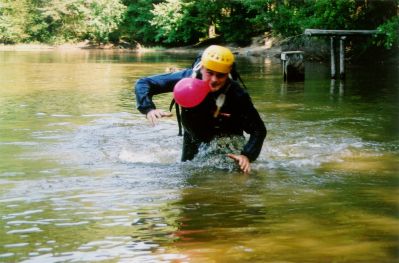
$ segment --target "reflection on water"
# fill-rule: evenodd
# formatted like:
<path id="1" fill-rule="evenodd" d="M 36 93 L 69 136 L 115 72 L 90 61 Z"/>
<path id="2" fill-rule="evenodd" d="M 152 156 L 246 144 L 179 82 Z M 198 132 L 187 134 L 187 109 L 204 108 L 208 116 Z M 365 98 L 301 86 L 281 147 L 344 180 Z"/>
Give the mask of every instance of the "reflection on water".
<path id="1" fill-rule="evenodd" d="M 188 55 L 143 54 L 103 52 L 2 52 L 0 66 L 0 217 L 0 262 L 310 262 L 395 262 L 398 258 L 398 152 L 398 85 L 395 66 L 380 65 L 371 72 L 364 68 L 349 68 L 346 82 L 334 82 L 329 79 L 328 65 L 307 64 L 305 83 L 283 83 L 279 61 L 239 58 L 240 70 L 255 104 L 266 123 L 268 134 L 264 147 L 249 176 L 239 172 L 232 161 L 226 158 L 218 145 L 238 149 L 243 142 L 239 139 L 214 141 L 202 150 L 200 156 L 191 162 L 180 163 L 181 138 L 174 118 L 165 119 L 157 126 L 151 128 L 135 109 L 132 86 L 138 77 L 158 73 L 171 66 L 182 67 L 192 64 Z M 156 96 L 157 105 L 166 109 L 172 96 Z"/>

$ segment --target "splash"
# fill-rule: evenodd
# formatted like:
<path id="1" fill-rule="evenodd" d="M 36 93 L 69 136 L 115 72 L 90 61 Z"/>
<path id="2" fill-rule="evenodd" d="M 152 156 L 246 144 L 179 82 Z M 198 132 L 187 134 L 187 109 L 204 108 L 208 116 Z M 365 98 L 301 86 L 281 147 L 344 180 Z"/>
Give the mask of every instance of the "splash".
<path id="1" fill-rule="evenodd" d="M 224 170 L 233 171 L 238 169 L 238 167 L 235 162 L 235 161 L 225 155 L 231 153 L 239 155 L 245 144 L 245 138 L 240 136 L 234 136 L 232 137 L 220 137 L 216 138 L 209 143 L 204 143 L 200 145 L 198 154 L 195 157 L 190 163 L 196 167 L 205 168 L 211 167 Z"/>

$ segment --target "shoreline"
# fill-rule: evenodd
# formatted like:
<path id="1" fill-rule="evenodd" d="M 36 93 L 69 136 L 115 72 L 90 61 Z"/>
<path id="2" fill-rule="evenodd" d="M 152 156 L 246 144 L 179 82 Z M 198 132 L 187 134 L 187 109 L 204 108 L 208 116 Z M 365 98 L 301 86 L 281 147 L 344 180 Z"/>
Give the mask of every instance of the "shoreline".
<path id="1" fill-rule="evenodd" d="M 123 48 L 117 47 L 111 44 L 103 45 L 91 45 L 85 42 L 79 43 L 69 43 L 57 45 L 45 44 L 40 43 L 38 44 L 29 43 L 27 44 L 0 44 L 0 51 L 44 51 L 59 50 L 63 50 L 67 51 L 69 50 L 73 51 L 78 50 L 124 50 L 135 51 L 135 49 L 127 48 Z"/>
<path id="2" fill-rule="evenodd" d="M 185 47 L 163 48 L 146 48 L 139 46 L 134 48 L 124 45 L 105 44 L 101 45 L 93 45 L 87 42 L 82 42 L 78 43 L 69 43 L 57 45 L 43 44 L 31 44 L 33 43 L 25 44 L 0 44 L 0 51 L 24 51 L 28 52 L 39 51 L 67 51 L 65 52 L 74 51 L 104 51 L 127 52 L 155 52 L 178 53 L 197 53 L 204 49 L 204 47 L 197 47 L 189 46 Z M 241 47 L 227 45 L 235 54 L 240 55 L 252 56 L 271 57 L 277 57 L 281 52 L 281 47 L 279 46 L 253 44 L 249 46 Z"/>

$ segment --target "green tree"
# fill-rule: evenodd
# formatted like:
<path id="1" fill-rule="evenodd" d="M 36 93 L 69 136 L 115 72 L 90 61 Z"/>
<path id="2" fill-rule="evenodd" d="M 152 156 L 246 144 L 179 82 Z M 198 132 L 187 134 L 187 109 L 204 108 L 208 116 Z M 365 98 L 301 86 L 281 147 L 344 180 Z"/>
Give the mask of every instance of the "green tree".
<path id="1" fill-rule="evenodd" d="M 234 1 L 226 1 L 224 6 L 222 6 L 218 24 L 218 30 L 227 42 L 233 42 L 241 45 L 245 45 L 250 44 L 251 38 L 253 36 L 261 34 L 264 32 L 263 27 L 258 27 L 252 22 L 252 18 L 260 11 L 251 8 L 249 1 L 244 1 L 236 0 Z"/>
<path id="2" fill-rule="evenodd" d="M 164 3 L 155 4 L 153 10 L 151 10 L 153 17 L 149 23 L 157 29 L 155 37 L 155 40 L 166 44 L 179 45 L 197 42 L 199 38 L 203 36 L 204 19 L 198 16 L 197 8 L 194 1 L 166 0 Z"/>
<path id="3" fill-rule="evenodd" d="M 242 4 L 245 5 L 249 12 L 250 12 L 251 16 L 248 18 L 252 26 L 252 27 L 256 28 L 257 32 L 267 32 L 271 30 L 272 26 L 272 14 L 275 7 L 275 1 L 271 0 L 255 0 L 257 1 L 249 0 L 241 0 Z"/>
<path id="4" fill-rule="evenodd" d="M 86 18 L 90 16 L 90 11 L 88 7 L 83 0 L 72 0 L 68 1 L 56 0 L 52 0 L 44 4 L 41 8 L 42 15 L 47 23 L 48 24 L 48 28 L 51 33 L 51 41 L 54 42 L 77 41 L 85 37 L 87 32 L 87 28 L 88 26 L 85 22 Z"/>
<path id="5" fill-rule="evenodd" d="M 121 39 L 127 41 L 131 43 L 136 42 L 146 45 L 151 45 L 156 43 L 155 37 L 157 34 L 156 28 L 149 23 L 153 17 L 151 10 L 153 9 L 153 5 L 162 2 L 159 0 L 124 0 L 124 4 L 127 8 L 125 18 L 120 27 L 118 32 Z"/>
<path id="6" fill-rule="evenodd" d="M 156 40 L 168 44 L 186 44 L 198 42 L 201 39 L 218 35 L 223 36 L 224 40 L 240 43 L 247 42 L 250 36 L 257 32 L 254 27 L 252 27 L 249 18 L 255 13 L 250 11 L 239 0 L 229 1 L 203 0 L 192 1 L 174 0 L 167 0 L 163 2 L 156 4 L 151 12 L 154 15 L 150 23 L 157 29 Z"/>
<path id="7" fill-rule="evenodd" d="M 27 0 L 29 4 L 29 13 L 26 18 L 25 18 L 27 22 L 26 26 L 25 31 L 29 37 L 25 40 L 28 42 L 40 42 L 45 43 L 50 41 L 53 33 L 49 29 L 48 23 L 42 13 L 41 9 L 47 1 L 45 0 Z"/>
<path id="8" fill-rule="evenodd" d="M 126 7 L 118 0 L 93 0 L 91 1 L 85 1 L 89 8 L 89 15 L 85 19 L 84 23 L 86 26 L 86 34 L 88 38 L 93 40 L 96 42 L 109 42 L 109 35 L 117 29 L 122 22 L 124 18 Z"/>
<path id="9" fill-rule="evenodd" d="M 395 16 L 388 20 L 377 28 L 380 34 L 379 35 L 375 37 L 374 43 L 378 45 L 379 46 L 383 46 L 387 49 L 395 48 L 398 49 L 399 47 L 399 35 L 398 37 L 399 31 L 399 17 Z"/>
<path id="10" fill-rule="evenodd" d="M 42 10 L 42 14 L 47 22 L 54 41 L 73 41 L 87 39 L 97 42 L 108 42 L 110 34 L 118 28 L 118 26 L 122 21 L 126 7 L 118 0 L 72 0 L 68 1 L 58 0 L 52 0 L 44 5 L 41 9 Z"/>
<path id="11" fill-rule="evenodd" d="M 184 38 L 185 36 L 180 33 L 182 26 L 182 21 L 184 17 L 183 7 L 188 4 L 184 4 L 179 0 L 166 0 L 166 2 L 156 4 L 151 12 L 153 14 L 153 18 L 149 23 L 154 26 L 158 29 L 155 38 L 157 40 L 163 39 L 167 43 L 172 43 Z"/>
<path id="12" fill-rule="evenodd" d="M 306 28 L 338 29 L 378 29 L 380 33 L 372 43 L 390 48 L 398 44 L 398 0 L 241 0 L 67 0 L 0 0 L 0 42 L 5 43 L 34 42 L 55 42 L 78 41 L 86 39 L 96 42 L 103 42 L 123 40 L 151 45 L 184 45 L 196 43 L 207 38 L 218 36 L 226 41 L 241 44 L 248 44 L 252 36 L 270 32 L 275 35 L 291 39 L 302 34 Z M 369 44 L 362 44 L 366 49 Z"/>
<path id="13" fill-rule="evenodd" d="M 206 0 L 200 0 L 194 1 L 194 5 L 191 7 L 190 14 L 197 19 L 193 21 L 196 26 L 198 31 L 202 33 L 202 38 L 209 38 L 214 37 L 221 34 L 220 27 L 220 22 L 223 16 L 223 10 L 229 1 L 221 0 L 223 1 L 211 0 L 212 1 Z"/>
<path id="14" fill-rule="evenodd" d="M 47 1 L 41 0 L 0 0 L 0 41 L 4 43 L 33 42 L 31 41 L 51 42 L 80 41 L 78 40 L 89 39 L 98 42 L 107 42 L 111 33 L 116 30 L 122 21 L 126 7 L 118 0 L 68 0 L 70 1 L 56 0 Z"/>
<path id="15" fill-rule="evenodd" d="M 7 43 L 14 43 L 23 42 L 27 39 L 28 35 L 25 30 L 27 26 L 27 19 L 29 12 L 29 6 L 26 0 L 0 0 L 0 42 Z"/>

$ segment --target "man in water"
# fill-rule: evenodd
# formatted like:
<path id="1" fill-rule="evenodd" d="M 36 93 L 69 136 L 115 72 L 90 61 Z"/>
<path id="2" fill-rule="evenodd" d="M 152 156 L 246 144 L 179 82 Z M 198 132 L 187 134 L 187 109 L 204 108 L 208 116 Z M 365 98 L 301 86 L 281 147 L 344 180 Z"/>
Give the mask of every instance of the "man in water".
<path id="1" fill-rule="evenodd" d="M 239 83 L 233 80 L 229 76 L 233 68 L 234 56 L 228 48 L 216 45 L 212 45 L 205 49 L 198 64 L 192 68 L 170 73 L 141 78 L 136 82 L 135 91 L 138 110 L 145 115 L 149 122 L 154 125 L 163 117 L 171 116 L 171 113 L 157 108 L 152 100 L 153 95 L 173 91 L 176 83 L 185 78 L 195 77 L 202 80 L 209 85 L 209 91 L 204 98 L 194 106 L 186 107 L 182 106 L 181 117 L 184 130 L 183 137 L 182 161 L 192 160 L 197 153 L 199 146 L 203 143 L 208 143 L 216 138 L 226 136 L 244 136 L 245 131 L 250 137 L 239 154 L 227 154 L 227 156 L 236 161 L 243 173 L 249 173 L 251 169 L 250 162 L 255 161 L 259 155 L 267 132 L 264 124 L 253 104 L 250 97 L 246 91 L 242 89 Z"/>

